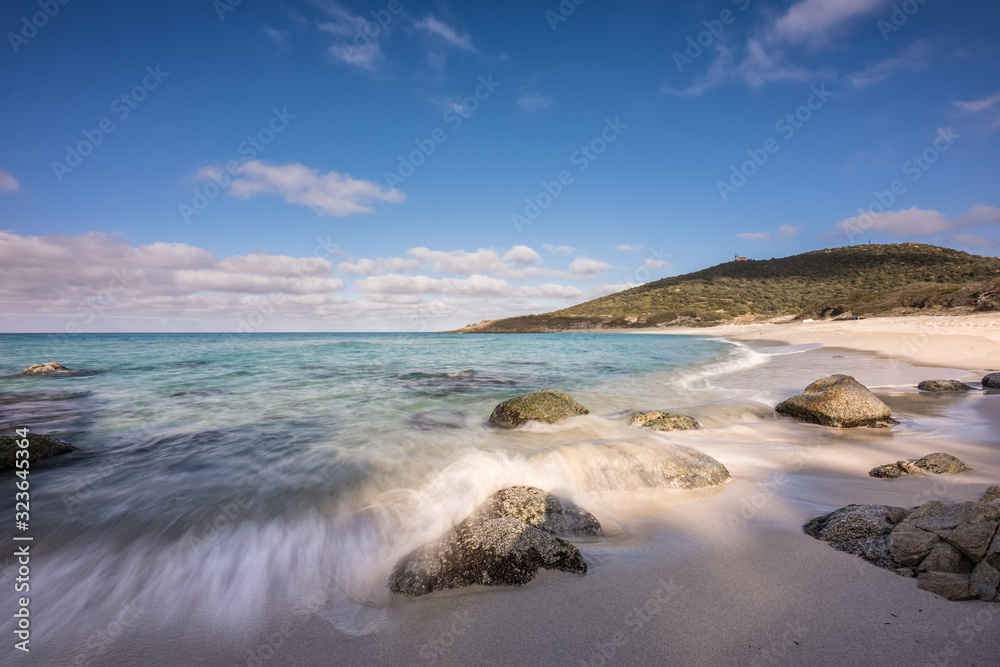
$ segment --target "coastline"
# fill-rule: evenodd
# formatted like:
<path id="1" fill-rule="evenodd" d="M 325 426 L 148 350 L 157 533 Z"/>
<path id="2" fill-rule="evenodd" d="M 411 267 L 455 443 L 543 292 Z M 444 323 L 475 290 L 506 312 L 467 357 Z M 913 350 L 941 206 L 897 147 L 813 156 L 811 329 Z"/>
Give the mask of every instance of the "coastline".
<path id="1" fill-rule="evenodd" d="M 623 330 L 629 333 L 683 335 L 725 338 L 740 341 L 777 341 L 790 344 L 818 344 L 828 348 L 844 348 L 898 357 L 919 365 L 958 368 L 979 372 L 1000 369 L 1000 312 L 971 315 L 951 316 L 913 316 L 893 318 L 872 318 L 860 320 L 837 320 L 732 325 L 698 328 L 689 327 Z"/>

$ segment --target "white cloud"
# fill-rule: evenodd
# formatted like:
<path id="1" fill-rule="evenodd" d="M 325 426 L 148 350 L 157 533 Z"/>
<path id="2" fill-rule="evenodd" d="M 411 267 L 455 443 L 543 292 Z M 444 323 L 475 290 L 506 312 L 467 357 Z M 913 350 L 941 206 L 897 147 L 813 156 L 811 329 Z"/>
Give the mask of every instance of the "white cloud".
<path id="1" fill-rule="evenodd" d="M 464 275 L 472 275 L 478 273 L 493 272 L 506 268 L 498 253 L 491 249 L 480 248 L 473 252 L 461 250 L 447 252 L 431 250 L 425 247 L 416 247 L 407 251 L 407 256 L 426 262 L 431 265 L 436 272 L 447 273 L 456 273 Z"/>
<path id="2" fill-rule="evenodd" d="M 848 22 L 871 14 L 888 6 L 892 0 L 802 0 L 789 8 L 774 24 L 773 28 L 775 37 L 785 41 L 796 43 L 817 39 L 824 40 L 830 37 Z"/>
<path id="3" fill-rule="evenodd" d="M 670 263 L 667 261 L 652 258 L 644 260 L 644 265 L 646 269 L 653 270 L 657 270 L 669 267 Z"/>
<path id="4" fill-rule="evenodd" d="M 781 225 L 779 228 L 779 232 L 777 238 L 782 240 L 794 237 L 800 233 L 800 228 L 790 225 Z"/>
<path id="5" fill-rule="evenodd" d="M 796 227 L 788 224 L 780 226 L 777 234 L 767 231 L 763 232 L 743 233 L 736 234 L 734 238 L 738 238 L 757 242 L 761 242 L 773 239 L 784 240 L 796 236 L 801 231 Z"/>
<path id="6" fill-rule="evenodd" d="M 916 40 L 897 55 L 874 63 L 863 70 L 848 76 L 848 81 L 856 88 L 866 87 L 880 82 L 899 72 L 916 72 L 927 68 L 930 63 L 930 57 L 933 50 L 931 44 L 928 40 Z"/>
<path id="7" fill-rule="evenodd" d="M 459 32 L 444 22 L 432 15 L 428 16 L 414 24 L 415 28 L 438 39 L 449 47 L 470 52 L 475 52 L 470 36 Z"/>
<path id="8" fill-rule="evenodd" d="M 543 249 L 552 254 L 565 254 L 569 255 L 574 253 L 577 249 L 571 246 L 564 245 L 560 246 L 556 246 L 547 243 L 543 243 Z"/>
<path id="9" fill-rule="evenodd" d="M 645 247 L 641 244 L 624 244 L 615 246 L 615 249 L 621 251 L 633 252 L 634 251 L 640 251 Z"/>
<path id="10" fill-rule="evenodd" d="M 266 24 L 263 29 L 265 36 L 280 49 L 285 48 L 292 35 L 287 31 L 274 28 Z"/>
<path id="11" fill-rule="evenodd" d="M 949 219 L 943 213 L 933 210 L 925 210 L 914 207 L 898 211 L 889 211 L 879 214 L 868 214 L 846 218 L 836 224 L 835 231 L 825 238 L 831 237 L 840 231 L 850 235 L 867 230 L 884 231 L 898 237 L 921 236 L 987 224 L 1000 224 L 1000 208 L 978 204 L 957 218 Z"/>
<path id="12" fill-rule="evenodd" d="M 386 189 L 376 182 L 354 179 L 349 175 L 332 171 L 324 173 L 297 163 L 281 165 L 272 165 L 259 160 L 243 163 L 241 173 L 233 179 L 228 189 L 231 194 L 244 199 L 263 194 L 282 196 L 286 202 L 306 206 L 318 214 L 336 217 L 344 217 L 356 214 L 375 212 L 371 205 L 377 201 L 399 203 L 405 200 L 405 194 L 396 188 Z M 210 177 L 212 168 L 204 168 L 196 175 L 204 179 Z"/>
<path id="13" fill-rule="evenodd" d="M 20 190 L 20 183 L 7 169 L 0 169 L 0 192 L 14 192 Z"/>
<path id="14" fill-rule="evenodd" d="M 996 241 L 969 234 L 957 234 L 951 239 L 955 242 L 959 244 L 984 248 L 998 247 L 1000 244 Z"/>
<path id="15" fill-rule="evenodd" d="M 575 274 L 589 277 L 593 277 L 606 270 L 613 268 L 610 264 L 597 260 L 585 257 L 579 257 L 570 264 L 570 271 Z"/>
<path id="16" fill-rule="evenodd" d="M 437 294 L 484 297 L 499 297 L 512 295 L 516 290 L 503 280 L 483 275 L 472 275 L 467 278 L 446 278 L 440 279 L 427 276 L 407 276 L 395 274 L 370 277 L 356 281 L 355 287 L 365 293 L 392 294 Z"/>
<path id="17" fill-rule="evenodd" d="M 516 103 L 526 112 L 531 113 L 543 110 L 551 107 L 554 102 L 554 98 L 552 96 L 539 93 L 529 93 L 521 96 Z"/>
<path id="18" fill-rule="evenodd" d="M 510 249 L 503 257 L 504 261 L 512 262 L 518 265 L 522 266 L 541 263 L 542 260 L 539 254 L 533 249 L 527 246 L 519 245 Z"/>
<path id="19" fill-rule="evenodd" d="M 373 37 L 364 30 L 368 20 L 364 16 L 355 14 L 340 4 L 331 0 L 319 3 L 330 19 L 316 24 L 319 30 L 341 40 L 327 48 L 327 53 L 331 60 L 371 72 L 381 66 L 385 59 L 380 44 L 381 38 L 388 33 L 389 28 L 383 28 Z"/>
<path id="20" fill-rule="evenodd" d="M 1000 92 L 977 100 L 965 102 L 966 101 L 954 101 L 953 105 L 961 110 L 973 113 L 976 113 L 992 109 L 995 107 L 1000 107 Z"/>
<path id="21" fill-rule="evenodd" d="M 380 275 L 417 269 L 421 266 L 421 262 L 416 259 L 394 258 L 379 258 L 375 260 L 369 259 L 360 259 L 353 263 L 344 262 L 337 265 L 337 271 L 349 275 Z"/>

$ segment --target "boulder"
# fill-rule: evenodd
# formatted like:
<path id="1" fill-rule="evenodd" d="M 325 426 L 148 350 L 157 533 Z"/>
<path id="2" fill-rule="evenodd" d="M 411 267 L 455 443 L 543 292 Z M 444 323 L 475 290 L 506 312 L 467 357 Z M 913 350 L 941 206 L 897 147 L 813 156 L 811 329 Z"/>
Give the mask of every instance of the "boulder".
<path id="1" fill-rule="evenodd" d="M 29 433 L 28 438 L 28 455 L 27 459 L 30 463 L 71 452 L 75 450 L 73 446 L 60 440 L 39 434 Z M 2 435 L 0 439 L 0 472 L 15 469 L 17 457 L 16 452 L 19 448 L 17 444 L 22 438 L 6 435 Z"/>
<path id="2" fill-rule="evenodd" d="M 528 525 L 552 534 L 566 537 L 603 536 L 601 525 L 593 515 L 579 507 L 573 502 L 546 492 L 536 487 L 516 486 L 497 491 L 485 501 L 478 511 L 481 520 L 505 517 L 517 519 Z"/>
<path id="3" fill-rule="evenodd" d="M 694 419 L 688 416 L 682 415 L 678 415 L 656 411 L 650 412 L 641 412 L 632 416 L 630 423 L 633 426 L 643 427 L 661 431 L 691 430 L 700 428 L 700 424 Z"/>
<path id="4" fill-rule="evenodd" d="M 982 379 L 982 384 L 984 388 L 1000 389 L 1000 372 L 996 372 L 985 375 Z"/>
<path id="5" fill-rule="evenodd" d="M 941 539 L 937 534 L 918 528 L 904 522 L 899 524 L 891 533 L 891 555 L 897 566 L 913 568 L 918 566 Z"/>
<path id="6" fill-rule="evenodd" d="M 884 427 L 899 423 L 891 417 L 891 409 L 854 378 L 846 375 L 830 375 L 809 385 L 802 394 L 792 397 L 776 406 L 776 411 L 804 422 L 842 428 L 865 427 Z"/>
<path id="7" fill-rule="evenodd" d="M 900 507 L 877 505 L 851 505 L 810 521 L 804 527 L 804 532 L 817 539 L 830 542 L 840 542 L 868 538 L 875 538 L 888 535 L 905 515 L 906 510 Z"/>
<path id="8" fill-rule="evenodd" d="M 637 441 L 618 441 L 611 443 L 582 443 L 561 449 L 561 455 L 572 457 L 575 473 L 582 487 L 601 491 L 612 490 L 633 490 L 643 488 L 661 488 L 690 489 L 708 487 L 726 483 L 730 478 L 730 473 L 720 461 L 697 450 L 672 443 Z"/>
<path id="9" fill-rule="evenodd" d="M 922 391 L 935 392 L 964 392 L 972 390 L 972 387 L 960 381 L 954 380 L 927 380 L 919 383 L 917 388 Z"/>
<path id="10" fill-rule="evenodd" d="M 971 575 L 967 574 L 942 573 L 938 572 L 924 572 L 917 575 L 917 584 L 919 588 L 936 594 L 946 599 L 956 601 L 973 599 L 973 595 L 971 591 Z"/>
<path id="11" fill-rule="evenodd" d="M 913 463 L 915 466 L 923 471 L 935 474 L 955 474 L 970 470 L 966 464 L 955 457 L 945 453 L 934 453 L 921 458 Z"/>
<path id="12" fill-rule="evenodd" d="M 63 371 L 69 371 L 69 369 L 56 362 L 45 362 L 47 363 L 33 365 L 23 371 L 23 374 L 30 375 L 38 375 Z"/>
<path id="13" fill-rule="evenodd" d="M 495 407 L 489 419 L 490 422 L 508 428 L 514 428 L 522 425 L 530 421 L 537 421 L 545 423 L 553 423 L 566 418 L 574 416 L 588 414 L 589 410 L 584 407 L 567 395 L 550 389 L 521 396 L 502 402 Z"/>
<path id="14" fill-rule="evenodd" d="M 1000 603 L 1000 487 L 989 488 L 978 502 L 947 503 L 940 501 L 931 501 L 911 510 L 881 505 L 851 505 L 810 521 L 805 526 L 805 533 L 830 542 L 835 549 L 856 555 L 874 564 L 907 577 L 916 577 L 919 587 L 951 600 L 977 599 Z"/>
<path id="15" fill-rule="evenodd" d="M 902 460 L 897 462 L 876 467 L 869 471 L 869 475 L 876 478 L 894 479 L 909 474 L 924 475 L 924 471 L 908 461 Z"/>
<path id="16" fill-rule="evenodd" d="M 969 574 L 974 570 L 974 563 L 963 555 L 959 550 L 946 542 L 938 542 L 918 566 L 920 572 L 930 571 L 939 572 Z"/>
<path id="17" fill-rule="evenodd" d="M 985 562 L 980 562 L 972 572 L 970 580 L 970 589 L 974 596 L 986 601 L 1000 601 L 1000 571 Z"/>
<path id="18" fill-rule="evenodd" d="M 473 585 L 522 585 L 530 581 L 541 567 L 582 574 L 587 573 L 587 566 L 577 547 L 553 535 L 557 533 L 572 536 L 599 536 L 603 533 L 597 519 L 570 501 L 533 487 L 518 486 L 500 490 L 488 498 L 475 512 L 436 541 L 418 548 L 399 560 L 389 578 L 388 585 L 392 592 L 416 596 L 442 589 Z"/>

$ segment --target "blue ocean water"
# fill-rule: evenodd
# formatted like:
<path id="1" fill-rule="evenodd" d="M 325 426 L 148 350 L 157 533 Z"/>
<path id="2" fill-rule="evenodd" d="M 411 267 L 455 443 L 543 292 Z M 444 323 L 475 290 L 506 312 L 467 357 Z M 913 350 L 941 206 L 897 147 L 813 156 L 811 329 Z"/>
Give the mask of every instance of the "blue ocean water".
<path id="1" fill-rule="evenodd" d="M 0 335 L 0 433 L 23 428 L 60 437 L 79 449 L 61 460 L 37 464 L 32 471 L 32 523 L 44 562 L 50 622 L 106 605 L 110 612 L 133 599 L 158 598 L 161 607 L 210 621 L 253 618 L 259 610 L 310 590 L 324 573 L 333 573 L 346 600 L 369 599 L 399 554 L 445 530 L 496 488 L 521 483 L 535 484 L 576 498 L 608 488 L 629 489 L 631 460 L 618 469 L 603 443 L 633 437 L 627 412 L 687 404 L 701 390 L 698 382 L 718 371 L 756 362 L 753 351 L 722 341 L 683 336 L 610 334 L 513 335 L 403 334 L 112 334 L 104 335 Z M 569 393 L 594 413 L 569 423 L 510 431 L 489 427 L 486 421 L 497 402 L 545 387 Z M 56 360 L 74 371 L 41 377 L 22 376 L 27 365 Z"/>

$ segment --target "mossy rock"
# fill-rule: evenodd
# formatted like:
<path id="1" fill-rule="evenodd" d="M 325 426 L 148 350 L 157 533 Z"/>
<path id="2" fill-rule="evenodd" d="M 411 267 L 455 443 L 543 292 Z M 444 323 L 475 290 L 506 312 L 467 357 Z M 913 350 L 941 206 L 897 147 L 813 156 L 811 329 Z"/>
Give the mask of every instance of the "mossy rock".
<path id="1" fill-rule="evenodd" d="M 589 414 L 589 410 L 578 403 L 568 395 L 550 389 L 546 389 L 541 391 L 525 395 L 502 402 L 495 407 L 489 419 L 490 423 L 509 428 L 515 428 L 531 421 L 536 421 L 546 423 L 554 423 L 563 419 L 574 416 Z"/>
<path id="2" fill-rule="evenodd" d="M 655 430 L 664 431 L 691 430 L 700 428 L 700 424 L 692 417 L 656 411 L 650 412 L 640 412 L 632 416 L 630 423 L 633 426 L 648 428 Z"/>
<path id="3" fill-rule="evenodd" d="M 74 451 L 74 447 L 66 442 L 40 434 L 30 433 L 27 438 L 29 444 L 27 449 L 29 454 L 27 460 L 31 463 Z M 17 444 L 23 438 L 4 435 L 0 437 L 0 472 L 16 469 L 16 452 L 19 448 Z"/>

